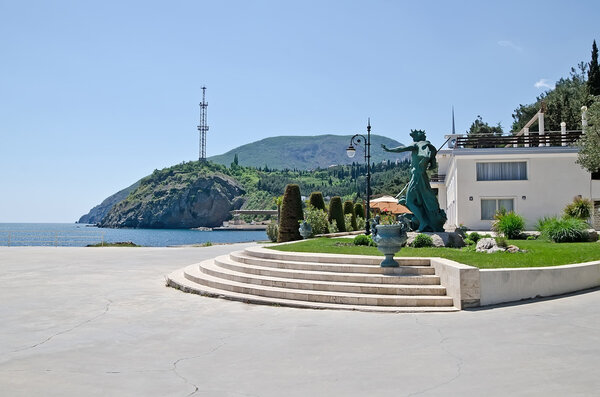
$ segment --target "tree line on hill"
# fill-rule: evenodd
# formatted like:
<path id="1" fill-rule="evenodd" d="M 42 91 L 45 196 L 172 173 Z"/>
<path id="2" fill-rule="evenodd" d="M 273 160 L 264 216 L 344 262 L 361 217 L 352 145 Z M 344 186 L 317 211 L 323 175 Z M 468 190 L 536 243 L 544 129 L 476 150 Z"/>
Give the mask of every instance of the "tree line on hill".
<path id="1" fill-rule="evenodd" d="M 560 131 L 560 123 L 565 122 L 569 130 L 578 130 L 582 129 L 581 120 L 581 106 L 592 107 L 598 100 L 600 93 L 600 68 L 598 62 L 598 51 L 595 39 L 592 45 L 591 62 L 580 62 L 576 67 L 572 67 L 568 77 L 559 79 L 553 88 L 547 90 L 538 96 L 534 102 L 527 104 L 519 104 L 512 114 L 513 122 L 511 128 L 512 133 L 518 133 L 523 127 L 540 110 L 543 102 L 546 109 L 544 114 L 545 130 L 550 131 Z M 478 115 L 466 132 L 468 135 L 481 134 L 502 135 L 504 131 L 500 123 L 496 125 L 491 125 L 486 122 Z M 539 132 L 538 125 L 534 124 L 530 129 L 531 132 Z"/>
<path id="2" fill-rule="evenodd" d="M 580 148 L 577 162 L 581 167 L 594 174 L 600 172 L 600 66 L 598 60 L 598 49 L 595 39 L 592 45 L 591 58 L 590 62 L 580 62 L 576 67 L 572 67 L 568 77 L 559 79 L 554 86 L 537 97 L 535 101 L 529 104 L 520 104 L 514 111 L 512 115 L 513 121 L 511 128 L 513 134 L 518 133 L 544 106 L 544 130 L 549 131 L 561 131 L 561 122 L 565 122 L 568 130 L 582 130 L 582 111 L 587 108 L 586 112 L 587 126 L 585 132 L 577 143 Z M 478 115 L 467 131 L 467 135 L 502 135 L 504 131 L 500 123 L 492 127 Z M 539 132 L 539 125 L 536 123 L 530 127 L 530 132 Z"/>

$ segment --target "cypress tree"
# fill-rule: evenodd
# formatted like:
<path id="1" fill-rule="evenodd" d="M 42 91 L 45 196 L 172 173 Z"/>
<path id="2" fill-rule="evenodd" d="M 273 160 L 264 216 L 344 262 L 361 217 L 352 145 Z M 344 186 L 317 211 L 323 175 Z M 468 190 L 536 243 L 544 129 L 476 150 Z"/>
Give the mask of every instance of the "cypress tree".
<path id="1" fill-rule="evenodd" d="M 331 198 L 329 206 L 328 220 L 331 224 L 331 222 L 335 222 L 337 226 L 339 232 L 344 232 L 346 231 L 343 211 L 341 197 L 339 196 L 335 196 Z"/>
<path id="2" fill-rule="evenodd" d="M 592 57 L 591 61 L 589 65 L 588 76 L 588 82 L 589 91 L 591 95 L 600 95 L 600 67 L 598 63 L 598 48 L 594 39 L 592 49 Z"/>
<path id="3" fill-rule="evenodd" d="M 343 211 L 344 209 L 344 214 L 350 214 L 351 216 L 351 226 L 354 231 L 358 230 L 356 219 L 356 215 L 354 209 L 354 203 L 351 201 L 345 201 L 344 204 Z"/>
<path id="4" fill-rule="evenodd" d="M 323 196 L 321 192 L 312 192 L 309 198 L 309 203 L 313 208 L 320 209 L 324 211 L 326 209 L 324 200 Z"/>
<path id="5" fill-rule="evenodd" d="M 303 220 L 303 215 L 300 189 L 297 184 L 288 184 L 285 189 L 281 209 L 281 215 L 279 223 L 278 242 L 282 242 L 298 240 L 302 239 L 299 230 L 299 221 Z"/>
<path id="6" fill-rule="evenodd" d="M 356 203 L 354 206 L 354 211 L 357 217 L 365 218 L 365 211 L 363 206 L 362 203 Z"/>

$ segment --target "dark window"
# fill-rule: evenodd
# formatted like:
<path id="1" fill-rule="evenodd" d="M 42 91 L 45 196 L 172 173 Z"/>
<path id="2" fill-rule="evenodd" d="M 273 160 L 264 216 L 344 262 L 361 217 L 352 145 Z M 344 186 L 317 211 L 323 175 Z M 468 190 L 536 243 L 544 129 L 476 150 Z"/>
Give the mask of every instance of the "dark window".
<path id="1" fill-rule="evenodd" d="M 592 172 L 591 175 L 591 179 L 594 180 L 600 180 L 600 171 L 595 171 L 597 172 Z"/>

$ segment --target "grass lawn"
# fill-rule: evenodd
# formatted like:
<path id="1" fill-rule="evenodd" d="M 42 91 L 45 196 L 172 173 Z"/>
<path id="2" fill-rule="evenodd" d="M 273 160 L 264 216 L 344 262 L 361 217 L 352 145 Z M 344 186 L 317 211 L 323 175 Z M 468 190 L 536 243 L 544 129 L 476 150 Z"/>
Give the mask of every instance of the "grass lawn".
<path id="1" fill-rule="evenodd" d="M 515 245 L 528 252 L 512 253 L 501 252 L 490 254 L 451 248 L 403 248 L 395 255 L 399 257 L 440 257 L 484 269 L 555 266 L 600 260 L 600 243 L 553 243 L 541 240 L 508 240 L 509 244 Z M 282 251 L 366 255 L 373 255 L 384 256 L 374 247 L 354 246 L 351 238 L 317 238 L 270 248 Z"/>

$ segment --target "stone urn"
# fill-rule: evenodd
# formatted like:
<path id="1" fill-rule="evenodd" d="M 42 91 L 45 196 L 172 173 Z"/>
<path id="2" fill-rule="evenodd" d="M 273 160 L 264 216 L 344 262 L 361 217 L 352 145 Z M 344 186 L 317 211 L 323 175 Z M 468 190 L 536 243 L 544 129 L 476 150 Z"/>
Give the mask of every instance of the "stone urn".
<path id="1" fill-rule="evenodd" d="M 403 222 L 398 224 L 388 225 L 376 225 L 377 233 L 374 240 L 377 244 L 378 250 L 384 254 L 386 258 L 380 263 L 381 267 L 399 267 L 399 264 L 393 258 L 395 253 L 399 251 L 407 239 L 407 233 L 406 226 Z"/>
<path id="2" fill-rule="evenodd" d="M 308 222 L 304 221 L 300 224 L 299 231 L 301 235 L 304 239 L 308 239 L 311 236 L 312 232 L 312 228 L 310 224 Z"/>

